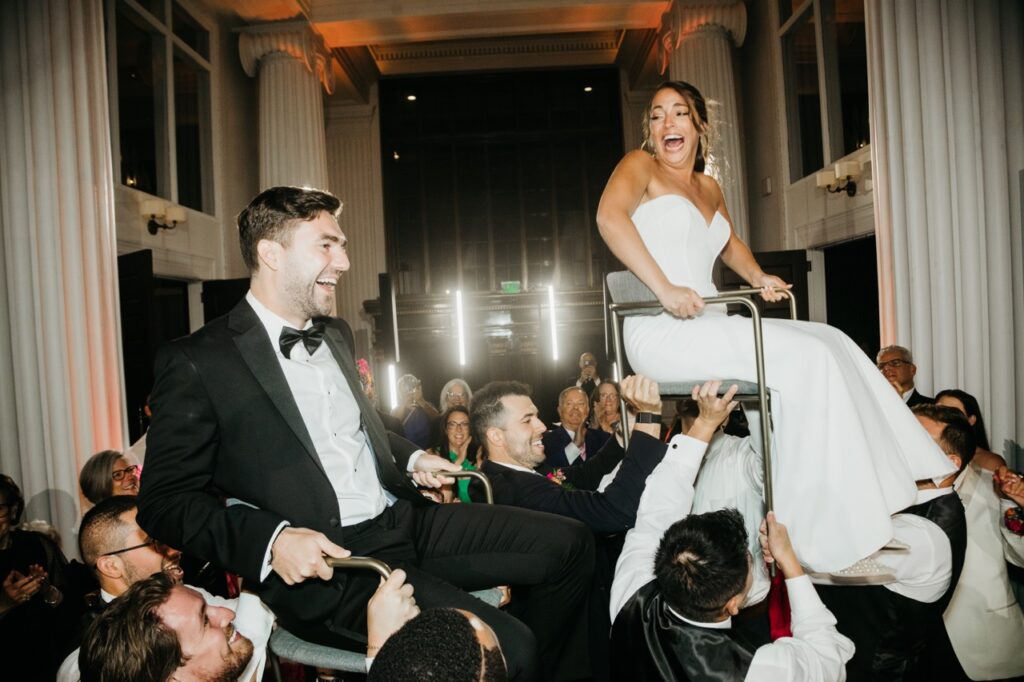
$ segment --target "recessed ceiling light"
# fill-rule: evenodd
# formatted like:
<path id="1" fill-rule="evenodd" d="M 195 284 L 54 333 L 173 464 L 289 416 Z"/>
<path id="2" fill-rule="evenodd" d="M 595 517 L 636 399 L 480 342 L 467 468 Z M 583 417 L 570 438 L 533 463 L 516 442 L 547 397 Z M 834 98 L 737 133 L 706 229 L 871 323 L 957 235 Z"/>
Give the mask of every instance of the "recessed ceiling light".
<path id="1" fill-rule="evenodd" d="M 415 94 L 410 94 L 406 96 L 407 101 L 413 102 L 417 100 L 417 98 Z"/>
<path id="2" fill-rule="evenodd" d="M 588 93 L 592 92 L 593 88 L 590 86 L 586 86 L 583 88 L 584 92 Z"/>

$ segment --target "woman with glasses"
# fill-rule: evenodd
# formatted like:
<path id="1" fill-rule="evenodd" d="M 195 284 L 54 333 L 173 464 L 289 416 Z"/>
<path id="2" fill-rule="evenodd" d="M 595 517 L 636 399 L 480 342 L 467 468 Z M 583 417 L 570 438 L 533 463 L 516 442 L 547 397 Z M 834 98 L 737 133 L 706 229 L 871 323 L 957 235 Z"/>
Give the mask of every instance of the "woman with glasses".
<path id="1" fill-rule="evenodd" d="M 468 408 L 464 405 L 458 405 L 448 409 L 442 416 L 442 421 L 444 425 L 444 432 L 437 446 L 433 449 L 433 453 L 443 457 L 447 456 L 453 463 L 461 466 L 463 470 L 476 470 L 478 462 L 478 454 L 479 446 L 473 443 L 470 431 L 470 421 Z M 457 487 L 457 496 L 460 502 L 471 503 L 468 489 L 470 479 L 458 479 L 456 483 Z"/>
<path id="2" fill-rule="evenodd" d="M 43 534 L 17 528 L 26 506 L 19 486 L 8 476 L 0 474 L 0 607 L 0 659 L 13 680 L 15 667 L 22 671 L 15 676 L 20 680 L 53 680 L 59 664 L 72 648 L 81 605 L 81 590 L 74 586 L 68 562 L 58 546 Z M 20 660 L 32 663 L 14 667 L 13 661 Z"/>
<path id="3" fill-rule="evenodd" d="M 114 495 L 138 495 L 140 466 L 129 463 L 122 453 L 112 450 L 105 450 L 92 455 L 84 465 L 80 474 L 80 487 L 85 497 L 94 505 L 105 499 Z"/>

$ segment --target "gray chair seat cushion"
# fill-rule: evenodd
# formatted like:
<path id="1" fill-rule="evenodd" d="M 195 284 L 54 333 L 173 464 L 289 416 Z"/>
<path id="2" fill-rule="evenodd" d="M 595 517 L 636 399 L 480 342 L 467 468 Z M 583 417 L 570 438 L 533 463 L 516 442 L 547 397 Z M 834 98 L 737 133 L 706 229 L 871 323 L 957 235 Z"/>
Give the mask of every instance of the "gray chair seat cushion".
<path id="1" fill-rule="evenodd" d="M 689 396 L 695 386 L 701 386 L 705 381 L 689 381 L 687 382 L 673 382 L 659 383 L 659 391 L 662 396 Z M 728 379 L 722 379 L 722 392 L 735 383 L 738 387 L 737 395 L 757 395 L 758 391 L 758 386 L 756 382 L 751 382 Z"/>

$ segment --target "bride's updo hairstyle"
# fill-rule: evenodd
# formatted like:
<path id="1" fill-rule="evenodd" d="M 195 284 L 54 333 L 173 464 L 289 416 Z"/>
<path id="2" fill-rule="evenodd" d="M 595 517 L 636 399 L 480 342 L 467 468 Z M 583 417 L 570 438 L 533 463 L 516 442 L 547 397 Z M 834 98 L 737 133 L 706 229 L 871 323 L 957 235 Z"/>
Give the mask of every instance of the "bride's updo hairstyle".
<path id="1" fill-rule="evenodd" d="M 705 167 L 705 151 L 709 128 L 706 104 L 704 98 L 696 87 L 683 81 L 665 81 L 658 86 L 654 95 L 665 89 L 671 89 L 678 93 L 688 104 L 690 118 L 699 135 L 694 170 L 698 172 L 703 172 Z M 653 100 L 653 96 L 646 109 L 642 122 L 642 132 L 644 140 L 640 148 L 652 155 L 656 154 L 656 148 L 651 137 L 651 120 Z"/>

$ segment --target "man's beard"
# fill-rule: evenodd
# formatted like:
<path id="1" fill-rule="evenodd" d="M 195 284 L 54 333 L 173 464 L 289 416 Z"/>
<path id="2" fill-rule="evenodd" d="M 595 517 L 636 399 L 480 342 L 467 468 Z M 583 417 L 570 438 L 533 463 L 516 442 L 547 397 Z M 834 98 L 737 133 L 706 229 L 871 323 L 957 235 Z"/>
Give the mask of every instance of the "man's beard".
<path id="1" fill-rule="evenodd" d="M 319 303 L 317 297 L 317 285 L 315 281 L 311 285 L 296 278 L 285 282 L 284 289 L 286 297 L 293 312 L 298 314 L 307 319 L 325 316 L 330 316 L 334 314 L 334 297 Z"/>
<path id="2" fill-rule="evenodd" d="M 239 636 L 233 646 L 229 645 L 232 653 L 224 661 L 224 666 L 214 677 L 210 678 L 212 682 L 236 682 L 249 663 L 254 653 L 253 643 L 239 632 Z"/>

